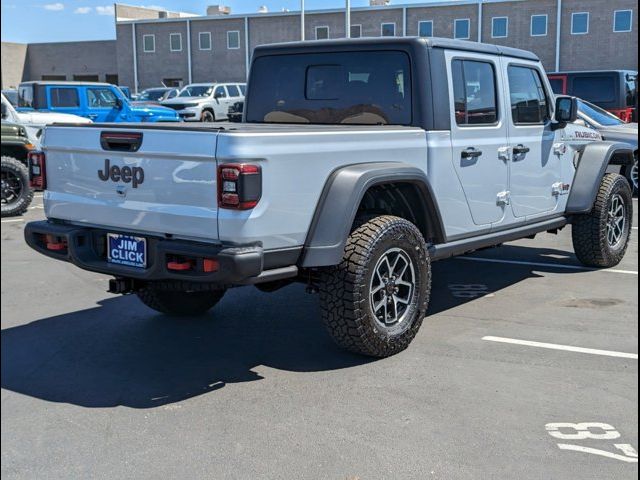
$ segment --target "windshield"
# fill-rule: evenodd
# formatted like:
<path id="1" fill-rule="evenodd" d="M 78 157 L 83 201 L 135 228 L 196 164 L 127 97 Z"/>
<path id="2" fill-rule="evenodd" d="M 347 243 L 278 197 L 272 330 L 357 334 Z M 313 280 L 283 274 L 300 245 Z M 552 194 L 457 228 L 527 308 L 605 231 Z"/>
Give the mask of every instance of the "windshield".
<path id="1" fill-rule="evenodd" d="M 597 106 L 583 100 L 578 100 L 579 112 L 588 118 L 588 120 L 601 126 L 611 126 L 624 125 L 625 123 L 616 116 Z"/>
<path id="2" fill-rule="evenodd" d="M 179 97 L 207 97 L 211 95 L 213 90 L 213 86 L 209 85 L 202 86 L 187 86 L 180 92 Z"/>
<path id="3" fill-rule="evenodd" d="M 146 90 L 141 93 L 137 99 L 137 100 L 142 101 L 157 101 L 163 98 L 167 90 L 159 90 Z"/>

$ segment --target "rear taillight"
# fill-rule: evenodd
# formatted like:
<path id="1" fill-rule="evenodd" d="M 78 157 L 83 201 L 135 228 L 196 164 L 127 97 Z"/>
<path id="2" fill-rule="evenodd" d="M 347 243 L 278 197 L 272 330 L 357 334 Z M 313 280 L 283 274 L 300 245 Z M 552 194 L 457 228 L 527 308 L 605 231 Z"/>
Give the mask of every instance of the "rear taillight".
<path id="1" fill-rule="evenodd" d="M 45 153 L 41 151 L 33 151 L 28 153 L 29 177 L 31 188 L 41 190 L 46 189 L 46 170 Z"/>
<path id="2" fill-rule="evenodd" d="M 254 209 L 260 200 L 262 192 L 262 175 L 260 166 L 249 164 L 223 164 L 218 167 L 218 204 L 220 208 L 242 210 Z"/>

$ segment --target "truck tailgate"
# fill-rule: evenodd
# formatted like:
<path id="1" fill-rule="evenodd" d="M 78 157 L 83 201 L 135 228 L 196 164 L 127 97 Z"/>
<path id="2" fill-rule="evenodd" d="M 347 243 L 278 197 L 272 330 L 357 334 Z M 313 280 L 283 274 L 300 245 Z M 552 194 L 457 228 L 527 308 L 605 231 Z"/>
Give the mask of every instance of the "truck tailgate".
<path id="1" fill-rule="evenodd" d="M 48 218 L 65 220 L 73 223 L 111 228 L 117 231 L 139 232 L 147 234 L 170 235 L 179 238 L 212 242 L 218 240 L 217 209 L 216 153 L 217 130 L 174 128 L 119 128 L 96 126 L 86 127 L 56 126 L 47 128 L 43 144 L 46 155 L 46 171 L 45 212 Z"/>

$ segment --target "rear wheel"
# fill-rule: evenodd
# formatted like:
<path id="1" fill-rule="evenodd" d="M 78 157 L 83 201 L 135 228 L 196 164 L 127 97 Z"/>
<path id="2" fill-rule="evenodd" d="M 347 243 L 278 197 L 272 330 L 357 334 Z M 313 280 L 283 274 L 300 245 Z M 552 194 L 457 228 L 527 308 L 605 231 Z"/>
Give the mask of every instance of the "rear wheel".
<path id="1" fill-rule="evenodd" d="M 575 253 L 578 258 L 583 264 L 593 267 L 612 267 L 618 265 L 623 258 L 628 247 L 631 231 L 633 212 L 633 205 L 631 189 L 626 179 L 619 174 L 607 174 L 602 181 L 592 212 L 588 214 L 576 216 L 573 220 L 572 234 Z"/>
<path id="2" fill-rule="evenodd" d="M 27 167 L 18 160 L 12 157 L 2 156 L 1 159 L 1 217 L 21 215 L 28 209 L 33 197 L 33 191 L 29 185 L 29 175 Z"/>
<path id="3" fill-rule="evenodd" d="M 173 316 L 197 316 L 202 315 L 215 306 L 221 300 L 225 293 L 225 290 L 204 291 L 193 291 L 170 288 L 153 284 L 149 284 L 136 292 L 139 299 L 148 307 L 161 313 Z"/>
<path id="4" fill-rule="evenodd" d="M 323 320 L 336 343 L 343 348 L 361 354 L 376 357 L 387 357 L 406 349 L 417 333 L 425 316 L 430 294 L 431 280 L 430 260 L 425 242 L 419 230 L 407 220 L 391 216 L 380 216 L 365 222 L 354 230 L 348 239 L 341 264 L 326 269 L 321 273 L 320 296 Z"/>

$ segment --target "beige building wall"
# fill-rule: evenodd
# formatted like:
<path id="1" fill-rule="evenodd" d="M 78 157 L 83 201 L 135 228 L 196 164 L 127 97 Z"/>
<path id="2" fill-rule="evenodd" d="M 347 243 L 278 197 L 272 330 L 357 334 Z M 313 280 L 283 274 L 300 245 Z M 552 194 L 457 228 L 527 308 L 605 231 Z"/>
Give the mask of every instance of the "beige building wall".
<path id="1" fill-rule="evenodd" d="M 16 87 L 23 79 L 28 45 L 9 42 L 1 42 L 1 84 L 3 89 L 7 88 Z"/>

